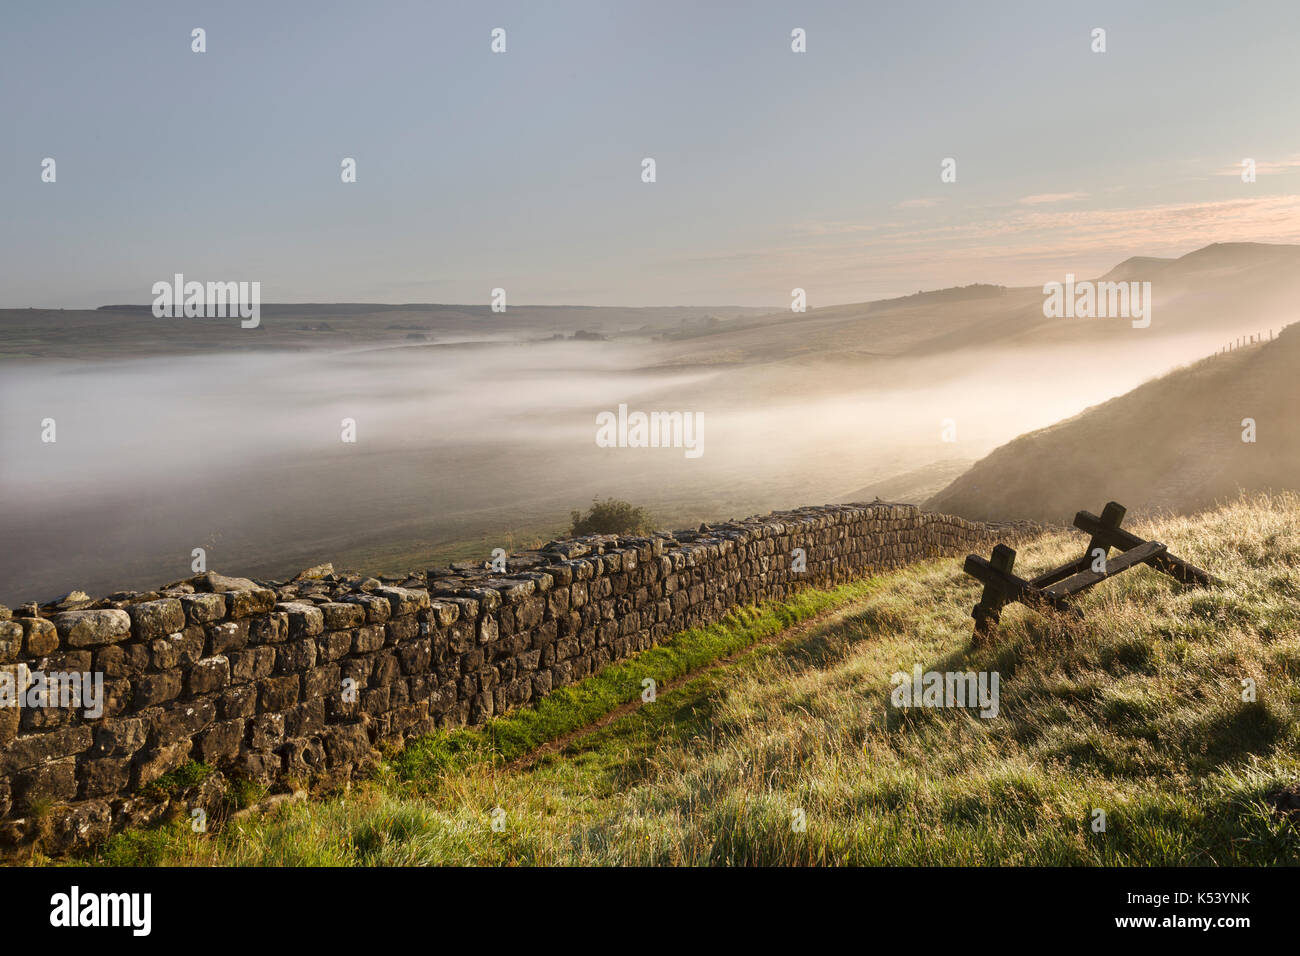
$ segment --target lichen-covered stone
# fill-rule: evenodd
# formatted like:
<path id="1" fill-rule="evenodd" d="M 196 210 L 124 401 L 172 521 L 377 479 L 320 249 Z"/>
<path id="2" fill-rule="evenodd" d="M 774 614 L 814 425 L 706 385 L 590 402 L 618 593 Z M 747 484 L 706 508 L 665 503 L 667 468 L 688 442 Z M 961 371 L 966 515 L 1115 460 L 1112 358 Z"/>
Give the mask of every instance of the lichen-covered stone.
<path id="1" fill-rule="evenodd" d="M 128 606 L 127 611 L 131 619 L 136 640 L 150 640 L 178 632 L 185 626 L 185 615 L 181 602 L 174 598 L 165 598 L 160 600 L 139 603 Z"/>
<path id="2" fill-rule="evenodd" d="M 251 588 L 224 591 L 227 608 L 227 617 L 234 619 L 240 619 L 271 611 L 276 603 L 276 595 L 273 589 L 255 587 Z"/>
<path id="3" fill-rule="evenodd" d="M 289 637 L 295 639 L 314 636 L 323 632 L 325 628 L 324 615 L 315 605 L 303 602 L 285 602 L 276 605 L 276 610 L 288 616 Z"/>
<path id="4" fill-rule="evenodd" d="M 221 594 L 195 592 L 195 593 L 181 595 L 178 599 L 183 607 L 187 622 L 194 625 L 202 625 L 223 619 L 226 614 L 227 605 L 225 596 Z"/>
<path id="5" fill-rule="evenodd" d="M 131 637 L 131 619 L 125 611 L 113 609 L 69 611 L 58 613 L 51 619 L 63 643 L 72 648 L 92 647 L 119 642 Z"/>
<path id="6" fill-rule="evenodd" d="M 337 602 L 329 602 L 320 605 L 319 609 L 323 615 L 326 629 L 331 630 L 343 630 L 360 626 L 365 622 L 365 609 L 357 603 Z"/>
<path id="7" fill-rule="evenodd" d="M 59 647 L 59 639 L 57 629 L 51 621 L 41 618 L 22 617 L 14 619 L 22 626 L 24 639 L 23 656 L 28 659 L 39 658 L 52 653 Z"/>

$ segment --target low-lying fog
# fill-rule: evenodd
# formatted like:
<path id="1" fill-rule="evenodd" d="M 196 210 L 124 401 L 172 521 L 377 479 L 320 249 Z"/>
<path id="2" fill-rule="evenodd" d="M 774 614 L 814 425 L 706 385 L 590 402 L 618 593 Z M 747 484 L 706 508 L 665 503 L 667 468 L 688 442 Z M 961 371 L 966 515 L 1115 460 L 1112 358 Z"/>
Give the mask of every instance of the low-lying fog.
<path id="1" fill-rule="evenodd" d="M 973 459 L 1026 430 L 1050 424 L 1221 346 L 1224 333 L 1144 340 L 1123 349 L 1009 350 L 934 358 L 775 364 L 720 369 L 674 364 L 667 347 L 607 342 L 445 344 L 348 352 L 286 352 L 89 363 L 7 363 L 0 372 L 0 399 L 7 411 L 0 439 L 0 603 L 47 600 L 76 587 L 94 594 L 152 586 L 189 575 L 193 548 L 205 548 L 209 569 L 279 578 L 321 561 L 371 570 L 426 566 L 434 551 L 486 557 L 492 546 L 520 547 L 565 530 L 570 510 L 587 507 L 595 496 L 617 496 L 647 506 L 665 527 L 838 500 L 867 484 L 945 459 Z M 703 413 L 702 456 L 691 458 L 680 448 L 603 448 L 596 445 L 596 415 L 624 403 L 635 410 Z M 344 418 L 355 420 L 356 443 L 341 441 Z M 43 420 L 54 419 L 56 442 L 42 442 Z"/>

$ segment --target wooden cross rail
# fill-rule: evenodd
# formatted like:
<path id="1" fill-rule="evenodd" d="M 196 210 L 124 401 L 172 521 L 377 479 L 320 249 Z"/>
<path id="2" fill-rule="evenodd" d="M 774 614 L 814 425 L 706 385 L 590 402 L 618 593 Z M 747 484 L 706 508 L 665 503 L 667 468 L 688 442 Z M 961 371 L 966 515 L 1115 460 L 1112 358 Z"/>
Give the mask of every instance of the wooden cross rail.
<path id="1" fill-rule="evenodd" d="M 1017 602 L 1039 609 L 1051 609 L 1080 618 L 1080 610 L 1066 599 L 1130 568 L 1144 564 L 1169 575 L 1182 583 L 1204 586 L 1221 584 L 1217 578 L 1169 553 L 1165 545 L 1155 541 L 1146 541 L 1119 527 L 1127 509 L 1115 502 L 1109 502 L 1099 517 L 1085 511 L 1079 511 L 1074 520 L 1074 526 L 1091 535 L 1089 546 L 1082 557 L 1028 580 L 1013 574 L 1016 551 L 1003 544 L 996 545 L 989 560 L 970 554 L 964 562 L 964 571 L 984 583 L 982 598 L 972 611 L 977 642 L 990 638 L 996 629 L 1002 608 L 1008 603 Z M 1112 546 L 1119 552 L 1113 560 L 1108 557 Z"/>

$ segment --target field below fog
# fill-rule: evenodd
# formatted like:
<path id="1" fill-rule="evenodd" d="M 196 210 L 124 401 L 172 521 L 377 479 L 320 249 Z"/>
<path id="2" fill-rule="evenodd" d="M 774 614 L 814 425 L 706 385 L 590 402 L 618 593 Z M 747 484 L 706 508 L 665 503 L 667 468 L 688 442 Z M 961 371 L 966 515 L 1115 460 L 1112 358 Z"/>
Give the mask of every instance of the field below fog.
<path id="1" fill-rule="evenodd" d="M 999 444 L 1073 415 L 1218 348 L 1237 335 L 1285 325 L 1297 288 L 1295 261 L 1271 252 L 1237 262 L 1195 260 L 1157 284 L 1153 326 L 1135 331 L 1126 320 L 1044 320 L 1041 291 L 984 288 L 795 314 L 750 310 L 510 310 L 508 319 L 482 310 L 445 307 L 267 307 L 261 332 L 243 332 L 215 320 L 156 320 L 142 312 L 0 312 L 0 541 L 0 603 L 48 600 L 76 587 L 92 594 L 152 586 L 189 575 L 192 549 L 205 548 L 209 570 L 278 578 L 321 561 L 376 572 L 415 568 L 537 543 L 566 531 L 570 512 L 612 495 L 645 506 L 664 528 L 788 507 L 881 496 L 921 501 Z M 703 455 L 689 459 L 681 448 L 603 448 L 596 445 L 596 415 L 625 403 L 632 410 L 700 413 Z M 356 421 L 356 442 L 340 440 L 344 418 Z M 56 442 L 40 440 L 45 419 L 56 421 Z"/>

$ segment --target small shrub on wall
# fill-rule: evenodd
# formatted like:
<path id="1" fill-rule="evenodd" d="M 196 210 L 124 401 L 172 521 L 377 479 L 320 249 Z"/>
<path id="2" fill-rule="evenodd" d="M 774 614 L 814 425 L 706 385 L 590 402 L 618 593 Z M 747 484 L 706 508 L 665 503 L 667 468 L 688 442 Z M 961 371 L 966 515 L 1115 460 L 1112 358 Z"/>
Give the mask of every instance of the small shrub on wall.
<path id="1" fill-rule="evenodd" d="M 647 534 L 653 530 L 652 519 L 645 509 L 620 499 L 609 498 L 603 501 L 596 499 L 585 516 L 578 510 L 571 513 L 572 520 L 571 535 L 578 536 L 593 534 Z"/>

